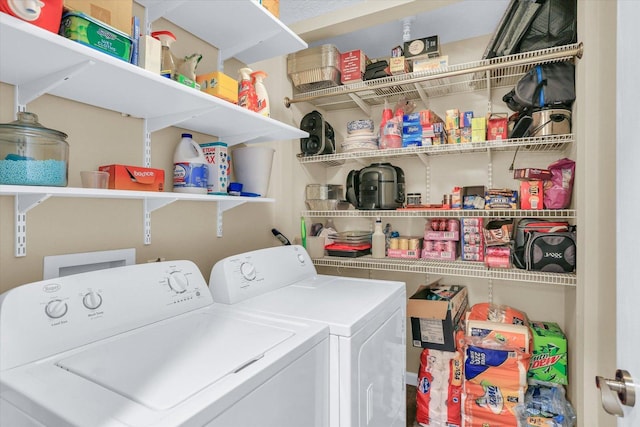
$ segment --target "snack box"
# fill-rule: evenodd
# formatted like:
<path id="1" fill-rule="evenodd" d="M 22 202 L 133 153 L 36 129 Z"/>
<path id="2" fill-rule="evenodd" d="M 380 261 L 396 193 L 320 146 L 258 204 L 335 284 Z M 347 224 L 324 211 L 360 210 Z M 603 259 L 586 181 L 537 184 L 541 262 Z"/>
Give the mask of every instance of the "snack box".
<path id="1" fill-rule="evenodd" d="M 546 169 L 528 168 L 524 168 L 520 169 L 514 169 L 514 179 L 523 180 L 551 180 L 552 176 L 552 172 Z"/>
<path id="2" fill-rule="evenodd" d="M 162 192 L 164 188 L 164 170 L 160 169 L 147 168 L 143 167 L 114 164 L 112 165 L 99 166 L 99 170 L 109 172 L 109 177 L 108 188 L 113 189 L 144 191 L 157 191 Z"/>
<path id="3" fill-rule="evenodd" d="M 487 133 L 486 122 L 486 117 L 475 117 L 471 119 L 472 137 L 471 142 L 482 142 L 486 140 Z"/>
<path id="4" fill-rule="evenodd" d="M 64 14 L 61 22 L 59 34 L 64 37 L 75 41 L 127 62 L 130 62 L 132 50 L 132 39 L 127 34 L 112 27 L 96 19 L 81 12 L 75 12 L 71 11 Z"/>
<path id="5" fill-rule="evenodd" d="M 503 140 L 508 138 L 508 117 L 505 115 L 492 115 L 487 121 L 487 140 Z"/>
<path id="6" fill-rule="evenodd" d="M 431 283 L 420 286 L 416 292 L 407 300 L 407 315 L 410 319 L 412 332 L 412 342 L 414 347 L 419 347 L 445 351 L 456 351 L 455 335 L 457 330 L 462 328 L 462 323 L 464 319 L 464 314 L 468 305 L 468 292 L 466 287 L 458 285 L 446 285 L 440 284 L 439 279 Z"/>
<path id="7" fill-rule="evenodd" d="M 543 381 L 551 382 L 564 385 L 568 385 L 567 348 L 567 342 L 566 337 L 557 323 L 540 321 L 532 321 L 531 326 L 533 341 L 533 349 L 528 372 L 528 377 Z"/>
<path id="8" fill-rule="evenodd" d="M 237 105 L 238 99 L 238 81 L 221 72 L 217 71 L 211 73 L 199 75 L 196 77 L 196 81 L 200 86 L 200 90 L 207 93 L 233 103 Z"/>
<path id="9" fill-rule="evenodd" d="M 405 58 L 408 58 L 421 55 L 425 55 L 429 57 L 435 57 L 440 55 L 439 37 L 436 35 L 424 38 L 416 39 L 409 41 L 404 42 L 403 50 Z"/>
<path id="10" fill-rule="evenodd" d="M 517 209 L 518 197 L 518 191 L 505 189 L 489 189 L 485 194 L 485 209 Z"/>
<path id="11" fill-rule="evenodd" d="M 524 210 L 543 210 L 544 190 L 544 186 L 542 181 L 536 180 L 529 181 L 520 181 L 520 208 Z"/>

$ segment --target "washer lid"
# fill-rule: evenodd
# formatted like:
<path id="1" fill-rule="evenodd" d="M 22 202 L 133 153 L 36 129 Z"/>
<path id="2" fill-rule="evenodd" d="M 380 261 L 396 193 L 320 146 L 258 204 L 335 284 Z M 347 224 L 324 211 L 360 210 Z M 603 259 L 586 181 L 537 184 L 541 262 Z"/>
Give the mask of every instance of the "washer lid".
<path id="1" fill-rule="evenodd" d="M 328 324 L 331 335 L 350 337 L 363 327 L 371 319 L 387 307 L 388 303 L 406 291 L 403 282 L 363 279 L 324 275 L 318 275 L 311 278 L 298 281 L 293 284 L 249 299 L 236 304 L 236 307 L 253 310 L 265 313 L 283 315 Z"/>
<path id="2" fill-rule="evenodd" d="M 175 406 L 210 385 L 259 359 L 270 349 L 292 336 L 293 332 L 210 312 L 201 312 L 147 328 L 112 341 L 103 342 L 84 351 L 58 361 L 56 365 L 123 396 L 155 410 L 163 410 Z"/>

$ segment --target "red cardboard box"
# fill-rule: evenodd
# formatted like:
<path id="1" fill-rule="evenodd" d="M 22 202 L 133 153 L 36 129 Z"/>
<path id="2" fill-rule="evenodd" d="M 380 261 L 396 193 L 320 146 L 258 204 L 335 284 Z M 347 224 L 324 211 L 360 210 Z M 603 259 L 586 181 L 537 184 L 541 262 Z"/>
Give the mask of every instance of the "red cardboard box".
<path id="1" fill-rule="evenodd" d="M 507 139 L 508 131 L 508 117 L 501 115 L 493 114 L 487 121 L 487 140 L 500 140 Z"/>
<path id="2" fill-rule="evenodd" d="M 523 180 L 551 180 L 553 174 L 549 170 L 545 169 L 529 168 L 525 168 L 521 169 L 514 169 L 514 179 Z"/>
<path id="3" fill-rule="evenodd" d="M 520 208 L 524 210 L 543 210 L 544 190 L 543 181 L 535 180 L 531 180 L 529 181 L 521 181 L 520 186 Z"/>
<path id="4" fill-rule="evenodd" d="M 145 191 L 157 191 L 162 192 L 164 188 L 164 170 L 135 166 L 131 166 L 115 164 L 111 165 L 100 166 L 98 170 L 109 172 L 109 177 L 108 188 L 113 189 Z"/>
<path id="5" fill-rule="evenodd" d="M 368 59 L 362 50 L 355 50 L 343 53 L 340 56 L 341 82 L 345 84 L 358 82 L 362 82 Z"/>

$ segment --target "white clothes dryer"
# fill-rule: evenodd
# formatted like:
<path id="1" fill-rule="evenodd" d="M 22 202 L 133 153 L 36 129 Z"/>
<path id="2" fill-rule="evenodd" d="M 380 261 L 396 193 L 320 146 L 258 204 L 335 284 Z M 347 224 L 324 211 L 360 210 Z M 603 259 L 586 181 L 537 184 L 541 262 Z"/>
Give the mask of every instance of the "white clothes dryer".
<path id="1" fill-rule="evenodd" d="M 221 304 L 214 304 L 206 282 L 196 265 L 188 261 L 174 261 L 120 267 L 41 281 L 17 287 L 0 295 L 0 426 L 157 426 L 274 427 L 327 426 L 329 422 L 328 328 L 324 325 L 241 312 Z"/>
<path id="2" fill-rule="evenodd" d="M 303 321 L 322 322 L 330 327 L 330 425 L 336 427 L 385 427 L 406 425 L 406 391 L 405 380 L 406 358 L 406 291 L 404 282 L 361 279 L 318 274 L 309 256 L 303 247 L 290 245 L 253 251 L 226 258 L 213 265 L 209 285 L 216 303 L 230 304 L 234 307 L 259 313 L 283 315 Z"/>

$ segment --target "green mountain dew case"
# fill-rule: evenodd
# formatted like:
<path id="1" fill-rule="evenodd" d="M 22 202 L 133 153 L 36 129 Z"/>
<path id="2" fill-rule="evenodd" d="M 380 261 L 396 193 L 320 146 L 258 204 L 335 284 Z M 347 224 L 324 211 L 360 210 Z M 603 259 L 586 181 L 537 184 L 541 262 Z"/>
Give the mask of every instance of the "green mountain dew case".
<path id="1" fill-rule="evenodd" d="M 567 343 L 565 335 L 558 324 L 551 322 L 533 321 L 531 325 L 533 340 L 533 350 L 527 377 L 542 381 L 551 382 L 563 385 L 568 385 L 567 368 Z"/>

